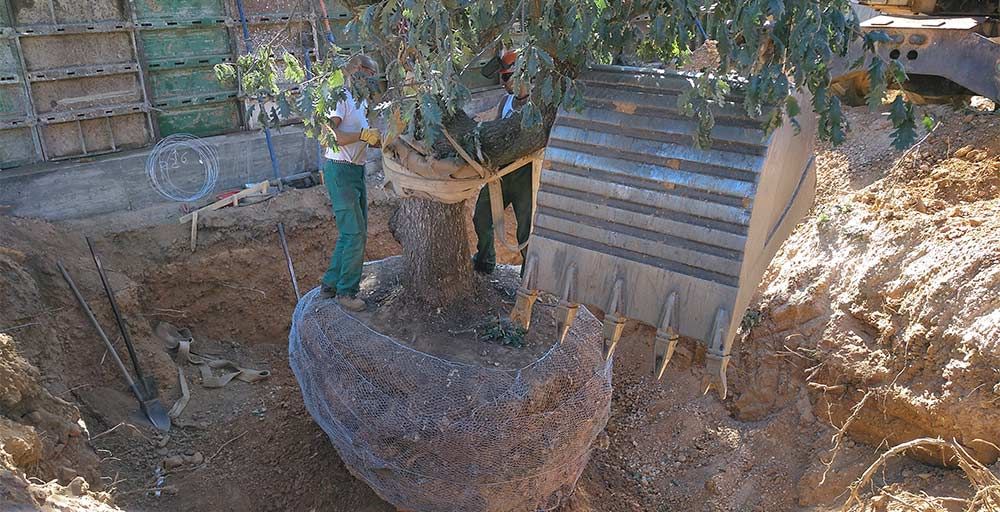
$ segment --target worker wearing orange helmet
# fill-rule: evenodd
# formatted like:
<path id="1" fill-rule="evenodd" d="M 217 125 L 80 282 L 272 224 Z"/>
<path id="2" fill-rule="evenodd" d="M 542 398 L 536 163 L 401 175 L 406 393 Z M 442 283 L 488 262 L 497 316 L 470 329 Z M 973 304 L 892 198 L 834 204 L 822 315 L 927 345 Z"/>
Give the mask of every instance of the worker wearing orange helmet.
<path id="1" fill-rule="evenodd" d="M 532 205 L 532 165 L 529 163 L 502 177 L 501 184 L 504 210 L 511 204 L 514 211 L 517 226 L 516 237 L 519 245 L 526 244 L 531 231 Z M 473 218 L 474 228 L 478 238 L 477 251 L 473 258 L 473 269 L 479 273 L 488 274 L 493 272 L 496 262 L 493 219 L 489 194 L 487 187 L 483 187 L 476 202 Z M 513 68 L 517 58 L 516 52 L 509 51 L 500 55 L 498 68 L 500 80 L 506 92 L 497 106 L 497 119 L 505 119 L 518 112 L 529 98 L 527 83 L 517 84 L 513 77 Z M 526 246 L 521 250 L 522 258 L 526 256 L 527 250 Z M 500 168 L 508 165 L 512 162 L 502 162 Z"/>

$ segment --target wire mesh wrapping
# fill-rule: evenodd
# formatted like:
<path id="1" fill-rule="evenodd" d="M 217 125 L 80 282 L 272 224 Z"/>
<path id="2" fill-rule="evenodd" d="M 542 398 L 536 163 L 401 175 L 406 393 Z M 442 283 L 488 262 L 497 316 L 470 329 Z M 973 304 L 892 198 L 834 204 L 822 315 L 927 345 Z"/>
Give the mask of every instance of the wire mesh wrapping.
<path id="1" fill-rule="evenodd" d="M 447 361 L 416 350 L 372 330 L 330 300 L 318 300 L 318 287 L 303 297 L 295 309 L 289 340 L 289 361 L 302 390 L 306 408 L 331 439 L 348 468 L 386 500 L 400 508 L 415 511 L 526 511 L 553 510 L 570 494 L 589 458 L 592 442 L 605 427 L 610 413 L 611 367 L 601 354 L 600 323 L 582 307 L 564 343 L 555 345 L 532 364 L 518 370 L 494 369 Z"/>

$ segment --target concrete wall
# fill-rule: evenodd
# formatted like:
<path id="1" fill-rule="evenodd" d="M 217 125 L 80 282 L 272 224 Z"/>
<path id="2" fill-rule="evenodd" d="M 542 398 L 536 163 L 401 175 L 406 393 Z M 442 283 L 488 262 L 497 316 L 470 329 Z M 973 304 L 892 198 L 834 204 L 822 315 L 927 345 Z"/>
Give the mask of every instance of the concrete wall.
<path id="1" fill-rule="evenodd" d="M 99 157 L 84 162 L 39 164 L 0 172 L 0 214 L 56 220 L 75 219 L 125 211 L 137 211 L 173 202 L 158 193 L 150 183 L 145 168 L 151 148 Z M 268 153 L 262 132 L 244 132 L 201 139 L 215 147 L 219 157 L 219 175 L 215 193 L 274 177 Z M 283 176 L 316 169 L 316 142 L 303 136 L 301 127 L 293 126 L 272 134 Z M 176 176 L 198 176 L 202 168 L 196 161 L 170 171 Z M 211 199 L 207 197 L 199 201 L 199 205 Z"/>
<path id="2" fill-rule="evenodd" d="M 128 225 L 167 220 L 179 215 L 173 201 L 160 195 L 149 182 L 145 167 L 152 148 L 143 149 L 91 158 L 85 161 L 41 163 L 0 172 L 0 214 L 56 220 L 84 219 L 101 215 L 114 214 Z M 274 177 L 263 133 L 255 130 L 200 139 L 215 148 L 219 158 L 218 182 L 213 193 L 191 205 L 200 206 L 211 201 L 217 193 Z M 317 142 L 305 137 L 300 126 L 288 126 L 271 133 L 283 176 L 317 169 Z M 472 114 L 496 107 L 504 91 L 500 87 L 476 92 L 465 109 Z M 378 150 L 368 151 L 367 174 L 374 180 L 381 181 L 381 155 Z M 204 170 L 196 161 L 171 170 L 171 176 L 197 178 Z M 154 219 L 126 215 L 127 212 L 143 212 L 157 211 Z M 378 191 L 376 182 L 372 200 L 383 200 L 387 198 Z"/>

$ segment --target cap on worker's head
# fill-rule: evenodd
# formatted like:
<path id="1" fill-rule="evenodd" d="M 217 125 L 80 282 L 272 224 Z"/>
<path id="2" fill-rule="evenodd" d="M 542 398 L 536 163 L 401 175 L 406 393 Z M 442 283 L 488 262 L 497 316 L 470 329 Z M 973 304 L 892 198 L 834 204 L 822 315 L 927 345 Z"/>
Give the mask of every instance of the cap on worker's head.
<path id="1" fill-rule="evenodd" d="M 507 51 L 502 55 L 501 60 L 502 65 L 504 69 L 510 68 L 515 62 L 517 57 L 517 53 L 513 51 Z"/>
<path id="2" fill-rule="evenodd" d="M 511 69 L 516 60 L 517 56 L 516 52 L 508 51 L 501 56 L 501 66 L 500 77 L 502 81 L 506 82 L 512 77 L 513 73 Z"/>

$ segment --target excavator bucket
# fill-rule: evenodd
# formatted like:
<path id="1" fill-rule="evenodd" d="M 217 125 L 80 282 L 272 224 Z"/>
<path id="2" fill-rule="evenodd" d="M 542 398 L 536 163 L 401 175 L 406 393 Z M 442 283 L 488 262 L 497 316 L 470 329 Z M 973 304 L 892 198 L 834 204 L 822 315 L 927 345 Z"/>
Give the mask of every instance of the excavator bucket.
<path id="1" fill-rule="evenodd" d="M 725 374 L 735 333 L 763 273 L 776 251 L 813 203 L 815 186 L 814 150 L 815 118 L 805 112 L 798 117 L 799 131 L 789 121 L 768 136 L 738 103 L 717 109 L 711 150 L 695 148 L 696 121 L 680 113 L 677 96 L 691 86 L 687 76 L 653 69 L 600 66 L 583 75 L 585 106 L 582 111 L 560 111 L 546 148 L 533 231 L 525 264 L 525 275 L 516 310 L 528 309 L 535 290 L 556 294 L 567 326 L 580 303 L 605 310 L 605 355 L 610 357 L 619 341 L 625 320 L 631 318 L 658 328 L 654 349 L 654 375 L 661 376 L 681 335 L 707 344 L 707 364 L 710 368 L 706 391 L 714 386 L 723 398 L 727 392 Z"/>

